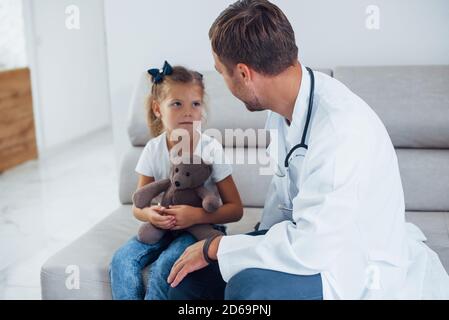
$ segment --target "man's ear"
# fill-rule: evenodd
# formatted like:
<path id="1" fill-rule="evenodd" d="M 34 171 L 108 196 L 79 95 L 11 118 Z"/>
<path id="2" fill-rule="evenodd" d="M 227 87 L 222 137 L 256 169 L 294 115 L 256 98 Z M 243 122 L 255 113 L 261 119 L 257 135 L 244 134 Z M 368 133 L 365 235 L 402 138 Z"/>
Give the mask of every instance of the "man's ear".
<path id="1" fill-rule="evenodd" d="M 154 114 L 155 115 L 158 117 L 162 116 L 161 115 L 160 109 L 160 105 L 157 101 L 153 101 L 152 105 L 151 107 Z"/>
<path id="2" fill-rule="evenodd" d="M 244 81 L 246 84 L 248 81 L 252 81 L 253 76 L 252 71 L 246 64 L 242 63 L 238 63 L 236 66 L 236 72 L 237 72 L 239 77 L 241 77 L 242 81 Z"/>

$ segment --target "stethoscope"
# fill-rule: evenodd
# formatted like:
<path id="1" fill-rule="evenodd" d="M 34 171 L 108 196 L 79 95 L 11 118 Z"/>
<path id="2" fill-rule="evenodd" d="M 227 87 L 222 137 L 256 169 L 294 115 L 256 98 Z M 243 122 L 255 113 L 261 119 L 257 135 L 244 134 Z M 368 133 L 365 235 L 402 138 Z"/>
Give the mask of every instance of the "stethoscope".
<path id="1" fill-rule="evenodd" d="M 308 109 L 304 129 L 302 135 L 301 142 L 292 147 L 285 157 L 284 162 L 285 171 L 283 173 L 278 163 L 277 166 L 278 170 L 275 173 L 275 175 L 282 178 L 288 176 L 287 170 L 288 170 L 294 152 L 303 149 L 304 152 L 308 150 L 308 146 L 306 143 L 307 133 L 311 118 L 313 106 L 314 86 L 314 76 L 313 72 L 310 68 L 306 67 L 307 70 L 310 76 L 311 83 L 310 87 Z M 293 209 L 280 205 L 277 207 L 282 210 L 293 211 Z M 288 189 L 288 194 L 290 203 L 292 202 L 291 195 Z M 287 188 L 289 187 L 287 181 Z M 296 155 L 299 156 L 305 156 L 303 155 Z"/>

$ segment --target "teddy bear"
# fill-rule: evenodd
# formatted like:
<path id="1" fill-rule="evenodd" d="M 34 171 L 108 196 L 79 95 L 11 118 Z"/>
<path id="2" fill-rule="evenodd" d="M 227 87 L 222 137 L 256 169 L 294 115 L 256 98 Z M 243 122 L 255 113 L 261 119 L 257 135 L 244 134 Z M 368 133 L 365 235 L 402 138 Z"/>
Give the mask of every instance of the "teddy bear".
<path id="1" fill-rule="evenodd" d="M 172 162 L 169 173 L 169 178 L 152 182 L 136 190 L 132 197 L 134 205 L 138 208 L 142 209 L 151 205 L 154 198 L 164 191 L 160 205 L 167 208 L 170 205 L 189 205 L 195 207 L 202 207 L 206 212 L 211 213 L 216 211 L 220 205 L 219 197 L 205 187 L 204 184 L 211 174 L 212 170 L 211 164 L 204 162 L 202 158 L 196 155 L 192 155 L 187 158 L 184 155 L 179 163 Z M 165 233 L 171 230 L 164 230 L 156 227 L 149 222 L 145 222 L 140 226 L 137 237 L 139 241 L 150 244 L 159 241 Z M 216 234 L 223 234 L 221 231 L 214 229 L 212 224 L 198 224 L 185 229 L 190 233 L 198 240 L 202 240 Z"/>

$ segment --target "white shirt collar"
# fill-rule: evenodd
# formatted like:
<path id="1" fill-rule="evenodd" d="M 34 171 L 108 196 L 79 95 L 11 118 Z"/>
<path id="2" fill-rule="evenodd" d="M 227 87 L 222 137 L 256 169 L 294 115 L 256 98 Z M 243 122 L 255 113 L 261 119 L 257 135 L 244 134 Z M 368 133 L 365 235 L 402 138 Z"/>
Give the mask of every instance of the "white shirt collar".
<path id="1" fill-rule="evenodd" d="M 311 82 L 309 73 L 305 67 L 301 63 L 302 75 L 300 89 L 297 97 L 292 116 L 292 120 L 289 127 L 287 129 L 287 134 L 286 139 L 288 144 L 291 146 L 295 145 L 301 142 L 303 132 L 308 109 L 310 89 Z"/>

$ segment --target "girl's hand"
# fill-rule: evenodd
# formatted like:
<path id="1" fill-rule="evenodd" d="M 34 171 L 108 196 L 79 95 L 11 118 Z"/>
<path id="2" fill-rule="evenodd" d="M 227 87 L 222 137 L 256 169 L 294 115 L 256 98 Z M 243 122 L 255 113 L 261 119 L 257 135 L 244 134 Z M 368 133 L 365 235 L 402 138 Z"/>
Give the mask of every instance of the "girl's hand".
<path id="1" fill-rule="evenodd" d="M 187 205 L 172 205 L 162 211 L 169 216 L 175 218 L 175 226 L 171 230 L 185 229 L 193 225 L 201 223 L 200 218 L 203 212 L 203 208 L 194 207 Z"/>
<path id="2" fill-rule="evenodd" d="M 175 225 L 175 218 L 172 216 L 166 215 L 162 212 L 166 209 L 163 207 L 158 205 L 154 205 L 156 206 L 147 207 L 143 209 L 147 217 L 149 222 L 158 228 L 163 229 L 172 229 Z"/>

